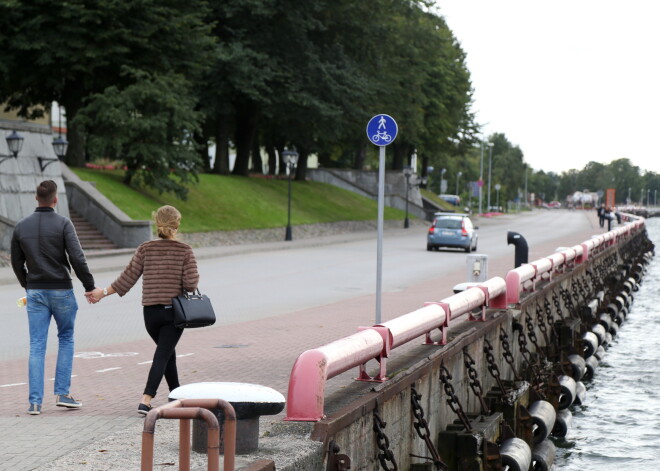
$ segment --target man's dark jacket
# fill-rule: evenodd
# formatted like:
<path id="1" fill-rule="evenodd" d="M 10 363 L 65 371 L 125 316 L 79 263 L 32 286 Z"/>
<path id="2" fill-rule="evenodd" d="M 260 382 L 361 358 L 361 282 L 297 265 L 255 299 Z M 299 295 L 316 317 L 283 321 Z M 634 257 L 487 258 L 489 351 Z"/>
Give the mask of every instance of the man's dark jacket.
<path id="1" fill-rule="evenodd" d="M 80 243 L 72 223 L 69 219 L 58 214 L 50 207 L 38 207 L 34 213 L 18 222 L 15 228 L 11 243 L 11 261 L 13 269 L 22 287 L 29 289 L 72 289 L 71 266 L 87 292 L 95 288 L 93 276 L 90 272 Z"/>

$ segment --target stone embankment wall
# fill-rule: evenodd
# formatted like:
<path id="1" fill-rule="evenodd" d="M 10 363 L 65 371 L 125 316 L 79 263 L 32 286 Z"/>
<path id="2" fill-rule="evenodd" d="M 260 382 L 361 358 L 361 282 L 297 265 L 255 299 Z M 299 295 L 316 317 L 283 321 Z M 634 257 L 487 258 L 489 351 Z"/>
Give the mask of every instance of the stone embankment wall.
<path id="1" fill-rule="evenodd" d="M 553 270 L 526 282 L 517 302 L 506 304 L 506 309 L 486 309 L 485 321 L 479 309 L 474 311 L 474 319 L 452 325 L 445 345 L 418 345 L 406 351 L 405 356 L 387 363 L 388 381 L 372 383 L 356 382 L 337 394 L 325 398 L 325 417 L 315 422 L 286 422 L 273 433 L 305 435 L 323 444 L 317 453 L 291 467 L 280 467 L 276 469 L 342 469 L 361 470 L 424 470 L 443 469 L 458 470 L 549 469 L 554 458 L 554 447 L 548 436 L 564 436 L 571 422 L 570 406 L 581 402 L 585 393 L 582 381 L 592 375 L 608 344 L 627 315 L 654 249 L 642 226 L 641 230 L 625 238 L 613 240 L 557 271 Z"/>

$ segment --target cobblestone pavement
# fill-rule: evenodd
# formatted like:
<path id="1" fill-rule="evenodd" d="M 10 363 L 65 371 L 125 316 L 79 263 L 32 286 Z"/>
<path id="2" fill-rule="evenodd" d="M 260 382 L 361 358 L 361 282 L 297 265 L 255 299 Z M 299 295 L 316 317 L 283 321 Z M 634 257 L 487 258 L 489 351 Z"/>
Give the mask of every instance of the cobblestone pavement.
<path id="1" fill-rule="evenodd" d="M 1 471 L 53 470 L 72 471 L 130 470 L 139 469 L 142 419 L 135 412 L 154 348 L 149 341 L 136 341 L 106 346 L 98 352 L 76 352 L 72 393 L 84 403 L 81 410 L 66 410 L 54 406 L 54 396 L 46 397 L 41 416 L 28 416 L 23 409 L 27 390 L 26 359 L 2 362 L 0 368 L 0 410 L 0 426 L 3 432 Z M 231 381 L 264 384 L 286 395 L 291 366 L 301 352 L 355 332 L 355 325 L 371 325 L 374 296 L 370 295 L 262 320 L 186 331 L 177 348 L 181 384 L 203 381 Z M 383 293 L 383 303 L 390 307 L 389 311 L 403 313 L 419 308 L 421 300 L 431 299 L 440 286 L 452 286 L 464 279 L 464 268 L 459 266 L 456 272 L 397 292 Z M 176 469 L 178 432 L 172 423 L 158 425 L 156 436 L 157 450 L 154 469 Z M 112 257 L 89 258 L 93 270 L 123 268 L 128 255 Z M 340 390 L 355 372 L 347 372 L 328 383 L 326 394 Z M 506 260 L 490 260 L 490 270 L 493 275 L 506 273 L 512 260 Z M 202 257 L 222 256 L 228 249 L 206 249 L 196 250 Z M 282 418 L 281 414 L 261 419 L 261 433 Z M 160 405 L 167 401 L 167 389 L 163 383 L 153 404 Z M 203 457 L 195 456 L 194 469 L 206 469 Z M 55 356 L 49 355 L 45 371 L 54 371 Z M 554 251 L 555 244 L 534 248 L 544 254 Z M 0 278 L 11 278 L 10 269 L 0 269 Z M 330 243 L 343 236 L 336 234 L 323 241 Z M 577 237 L 580 241 L 589 237 L 590 229 Z M 311 443 L 302 443 L 296 446 L 298 451 Z M 259 440 L 268 443 L 268 437 L 264 435 Z M 278 247 L 275 242 L 263 246 Z M 358 232 L 350 237 L 361 237 Z"/>

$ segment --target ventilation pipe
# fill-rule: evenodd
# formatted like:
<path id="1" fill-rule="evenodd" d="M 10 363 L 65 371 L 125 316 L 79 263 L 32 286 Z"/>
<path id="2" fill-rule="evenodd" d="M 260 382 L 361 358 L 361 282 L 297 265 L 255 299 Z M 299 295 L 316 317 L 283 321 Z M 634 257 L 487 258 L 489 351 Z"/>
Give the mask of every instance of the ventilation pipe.
<path id="1" fill-rule="evenodd" d="M 524 237 L 518 233 L 510 231 L 508 231 L 507 236 L 507 244 L 509 245 L 513 244 L 515 247 L 515 268 L 519 267 L 523 264 L 528 263 L 528 246 L 526 241 Z"/>

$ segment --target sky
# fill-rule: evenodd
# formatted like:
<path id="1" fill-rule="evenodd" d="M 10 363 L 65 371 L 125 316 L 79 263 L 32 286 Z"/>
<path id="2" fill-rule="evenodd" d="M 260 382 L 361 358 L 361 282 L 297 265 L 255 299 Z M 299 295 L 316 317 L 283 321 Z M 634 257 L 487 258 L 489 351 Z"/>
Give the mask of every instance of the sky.
<path id="1" fill-rule="evenodd" d="M 493 133 L 504 133 L 509 141 L 521 148 L 525 161 L 534 169 L 559 173 L 571 169 L 582 169 L 590 160 L 606 164 L 616 159 L 627 158 L 642 170 L 660 173 L 660 136 L 656 136 L 660 111 L 660 2 L 652 0 L 556 0 L 552 1 L 516 0 L 436 0 L 436 13 L 443 16 L 466 54 L 473 87 L 473 109 L 486 137 Z"/>

